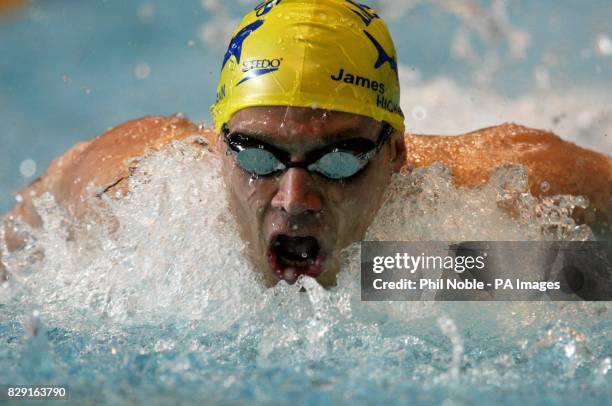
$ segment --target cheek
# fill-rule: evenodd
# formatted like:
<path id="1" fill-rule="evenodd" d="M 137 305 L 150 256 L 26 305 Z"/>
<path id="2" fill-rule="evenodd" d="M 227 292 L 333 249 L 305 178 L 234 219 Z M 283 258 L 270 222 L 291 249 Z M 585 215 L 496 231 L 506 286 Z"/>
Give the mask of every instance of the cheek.
<path id="1" fill-rule="evenodd" d="M 373 219 L 382 201 L 383 195 L 389 180 L 390 173 L 385 167 L 375 171 L 368 171 L 353 182 L 348 183 L 344 185 L 333 185 L 328 192 L 329 200 L 335 211 L 339 221 L 339 237 L 349 243 L 353 240 L 361 238 L 361 234 L 363 234 Z"/>
<path id="2" fill-rule="evenodd" d="M 385 163 L 376 163 L 372 162 L 372 167 L 368 168 L 354 179 L 344 184 L 340 183 L 330 184 L 329 194 L 330 200 L 337 206 L 361 208 L 359 211 L 369 210 L 372 207 L 377 207 L 388 184 L 390 179 L 391 171 L 389 165 Z"/>
<path id="3" fill-rule="evenodd" d="M 242 227 L 248 224 L 255 226 L 254 220 L 261 217 L 273 197 L 274 189 L 271 182 L 263 178 L 253 179 L 251 175 L 238 168 L 231 157 L 225 157 L 223 165 L 224 178 L 226 183 L 231 207 L 235 214 L 239 218 Z"/>

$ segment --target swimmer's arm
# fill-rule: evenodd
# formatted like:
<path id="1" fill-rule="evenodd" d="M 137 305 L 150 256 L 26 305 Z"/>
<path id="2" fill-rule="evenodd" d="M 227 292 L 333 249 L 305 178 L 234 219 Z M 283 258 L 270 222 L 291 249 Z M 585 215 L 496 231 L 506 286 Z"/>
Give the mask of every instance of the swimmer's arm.
<path id="1" fill-rule="evenodd" d="M 17 217 L 36 227 L 40 226 L 40 219 L 34 207 L 32 199 L 46 192 L 51 193 L 59 204 L 75 217 L 80 218 L 90 210 L 89 202 L 101 203 L 101 199 L 95 199 L 105 194 L 112 197 L 118 192 L 127 192 L 127 180 L 138 163 L 136 159 L 149 153 L 158 150 L 168 143 L 192 136 L 200 137 L 204 142 L 194 144 L 203 146 L 215 139 L 211 133 L 202 129 L 188 119 L 174 116 L 150 116 L 129 121 L 111 129 L 94 139 L 80 143 L 52 162 L 45 174 L 17 193 L 20 201 L 7 216 Z"/>
<path id="2" fill-rule="evenodd" d="M 406 135 L 408 167 L 425 167 L 435 162 L 442 162 L 452 169 L 455 183 L 460 186 L 477 187 L 487 182 L 493 169 L 506 163 L 517 163 L 527 167 L 529 174 L 529 187 L 532 195 L 539 197 L 563 194 L 581 195 L 587 197 L 590 203 L 586 211 L 577 210 L 574 217 L 581 223 L 585 222 L 596 229 L 599 235 L 611 234 L 610 223 L 612 219 L 612 160 L 609 156 L 589 150 L 563 140 L 551 132 L 533 129 L 515 124 L 504 124 L 497 126 L 483 129 L 459 136 Z"/>
<path id="3" fill-rule="evenodd" d="M 443 162 L 452 169 L 456 183 L 461 186 L 476 187 L 485 183 L 494 168 L 508 162 L 520 163 L 529 169 L 529 183 L 532 194 L 539 196 L 562 194 L 582 195 L 588 197 L 591 203 L 586 219 L 589 224 L 611 216 L 612 186 L 612 160 L 605 155 L 581 148 L 563 140 L 551 133 L 511 124 L 505 124 L 458 136 L 431 136 L 407 135 L 408 167 L 427 166 L 436 161 Z M 32 203 L 32 198 L 46 192 L 52 193 L 60 204 L 76 217 L 81 217 L 88 212 L 88 185 L 94 185 L 100 193 L 113 197 L 117 191 L 125 192 L 128 178 L 136 162 L 131 159 L 159 149 L 171 141 L 184 139 L 192 135 L 200 136 L 214 148 L 216 138 L 211 131 L 204 130 L 185 118 L 156 116 L 132 120 L 110 130 L 95 139 L 78 144 L 51 164 L 45 175 L 19 192 L 23 199 L 8 215 L 21 218 L 33 226 L 40 226 L 40 220 Z M 543 181 L 547 181 L 548 189 L 544 191 L 540 186 Z"/>
<path id="4" fill-rule="evenodd" d="M 105 194 L 113 198 L 118 196 L 117 192 L 127 193 L 127 180 L 138 163 L 135 159 L 161 148 L 168 143 L 194 136 L 194 144 L 198 147 L 212 146 L 216 140 L 212 133 L 203 129 L 185 118 L 177 117 L 150 116 L 129 121 L 107 131 L 94 139 L 79 143 L 51 163 L 45 174 L 15 193 L 18 203 L 2 218 L 23 221 L 33 227 L 41 227 L 42 221 L 36 210 L 33 199 L 47 192 L 53 195 L 57 203 L 76 218 L 81 218 L 91 212 L 90 202 L 97 205 L 103 204 L 101 197 Z M 4 228 L 6 247 L 10 252 L 22 247 L 23 240 L 9 227 Z M 5 273 L 0 259 L 0 281 L 2 281 Z"/>

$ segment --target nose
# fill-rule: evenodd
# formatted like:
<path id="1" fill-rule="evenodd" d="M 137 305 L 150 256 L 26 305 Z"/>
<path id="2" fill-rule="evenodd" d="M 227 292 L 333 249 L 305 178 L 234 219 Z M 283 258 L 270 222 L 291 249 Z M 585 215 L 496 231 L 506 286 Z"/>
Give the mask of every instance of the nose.
<path id="1" fill-rule="evenodd" d="M 289 214 L 294 215 L 306 212 L 319 212 L 322 208 L 322 200 L 320 195 L 314 187 L 313 180 L 308 171 L 302 168 L 291 168 L 284 173 L 279 181 L 279 186 L 276 194 L 271 202 L 273 207 L 283 210 Z"/>

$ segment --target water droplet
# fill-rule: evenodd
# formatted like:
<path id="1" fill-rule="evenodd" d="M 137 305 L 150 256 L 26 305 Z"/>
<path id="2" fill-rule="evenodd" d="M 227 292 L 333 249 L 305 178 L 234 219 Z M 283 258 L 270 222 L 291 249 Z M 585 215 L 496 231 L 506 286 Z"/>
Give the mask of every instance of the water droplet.
<path id="1" fill-rule="evenodd" d="M 612 55 L 612 41 L 608 35 L 604 34 L 600 34 L 597 38 L 596 41 L 596 50 L 600 56 L 608 56 Z"/>
<path id="2" fill-rule="evenodd" d="M 422 106 L 415 106 L 412 111 L 412 117 L 416 120 L 417 120 L 421 121 L 426 119 L 427 117 L 427 110 Z"/>
<path id="3" fill-rule="evenodd" d="M 137 79 L 142 80 L 148 78 L 151 72 L 150 66 L 146 63 L 142 62 L 142 63 L 137 64 L 134 69 L 134 74 Z"/>
<path id="4" fill-rule="evenodd" d="M 138 10 L 137 14 L 140 21 L 144 23 L 149 23 L 153 21 L 155 13 L 155 6 L 152 4 L 145 3 L 147 4 L 142 4 L 138 9 Z"/>
<path id="5" fill-rule="evenodd" d="M 19 170 L 22 176 L 26 178 L 29 178 L 33 176 L 36 172 L 37 166 L 35 161 L 29 158 L 27 158 L 22 161 L 20 165 Z"/>

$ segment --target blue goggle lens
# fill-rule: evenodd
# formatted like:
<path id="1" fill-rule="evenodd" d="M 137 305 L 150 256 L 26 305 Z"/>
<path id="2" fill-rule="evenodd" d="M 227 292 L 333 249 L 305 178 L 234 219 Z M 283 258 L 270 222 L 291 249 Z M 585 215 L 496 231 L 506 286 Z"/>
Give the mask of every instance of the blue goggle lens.
<path id="1" fill-rule="evenodd" d="M 364 167 L 366 162 L 360 161 L 356 156 L 351 153 L 342 151 L 335 151 L 324 155 L 314 163 L 308 166 L 307 170 L 317 172 L 328 178 L 337 180 L 350 177 L 354 175 Z M 252 174 L 262 176 L 268 175 L 274 172 L 285 169 L 285 165 L 276 158 L 271 152 L 261 148 L 246 148 L 236 154 L 235 160 L 242 169 Z"/>
<path id="2" fill-rule="evenodd" d="M 264 149 L 256 148 L 248 148 L 238 152 L 235 158 L 239 166 L 246 171 L 256 175 L 260 175 L 262 176 L 267 175 L 279 170 L 284 169 L 284 165 L 270 152 Z"/>
<path id="3" fill-rule="evenodd" d="M 338 151 L 334 152 L 331 152 L 322 156 L 318 161 L 308 167 L 309 170 L 314 170 L 331 179 L 341 179 L 350 177 L 356 174 L 362 168 L 364 164 L 357 159 L 353 154 L 347 152 Z"/>

